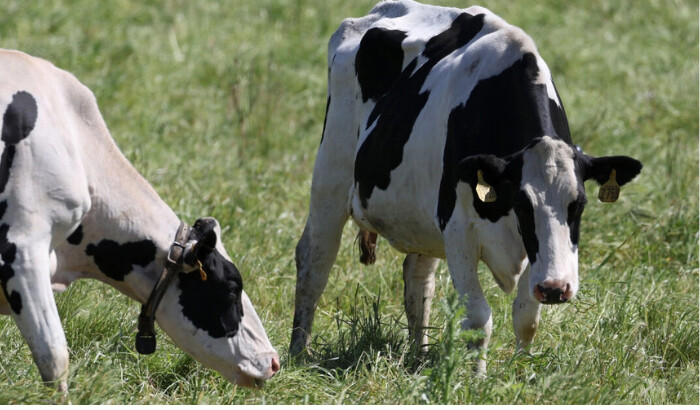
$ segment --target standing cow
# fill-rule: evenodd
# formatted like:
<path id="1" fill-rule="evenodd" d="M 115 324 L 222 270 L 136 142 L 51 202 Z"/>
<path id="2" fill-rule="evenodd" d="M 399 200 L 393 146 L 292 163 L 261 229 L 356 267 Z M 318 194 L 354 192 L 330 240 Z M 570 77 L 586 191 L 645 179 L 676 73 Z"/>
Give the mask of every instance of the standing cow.
<path id="1" fill-rule="evenodd" d="M 279 370 L 279 360 L 249 299 L 244 291 L 241 275 L 222 246 L 219 223 L 213 218 L 201 218 L 191 227 L 181 221 L 122 155 L 111 137 L 98 109 L 94 95 L 73 76 L 44 60 L 14 51 L 0 50 L 0 108 L 2 115 L 2 155 L 0 159 L 0 313 L 12 315 L 30 349 L 44 381 L 58 381 L 58 390 L 66 390 L 69 355 L 52 290 L 62 290 L 77 278 L 93 278 L 105 282 L 144 305 L 139 321 L 138 351 L 151 354 L 155 348 L 153 317 L 177 345 L 200 362 L 216 370 L 233 382 L 246 386 L 258 385 Z"/>
<path id="2" fill-rule="evenodd" d="M 297 276 L 295 311 L 290 350 L 295 355 L 308 348 L 314 312 L 338 252 L 342 229 L 350 216 L 360 228 L 364 252 L 372 251 L 377 233 L 388 240 L 394 248 L 407 254 L 403 266 L 405 308 L 411 337 L 417 352 L 426 350 L 428 321 L 438 259 L 446 259 L 453 284 L 466 303 L 465 329 L 482 329 L 486 335 L 472 347 L 486 349 L 491 334 L 492 316 L 477 276 L 478 260 L 485 261 L 498 285 L 507 293 L 519 287 L 513 306 L 513 322 L 518 348 L 526 348 L 535 336 L 541 303 L 561 303 L 573 299 L 579 287 L 578 258 L 579 225 L 586 200 L 584 181 L 594 178 L 612 196 L 641 171 L 641 162 L 628 157 L 591 157 L 572 144 L 567 119 L 548 69 L 530 37 L 481 6 L 463 10 L 425 5 L 408 0 L 380 2 L 366 17 L 345 19 L 329 41 L 327 109 L 323 134 L 313 174 L 308 220 L 296 250 Z M 482 354 L 476 370 L 483 374 L 486 364 Z M 362 259 L 371 262 L 374 255 L 364 254 Z"/>

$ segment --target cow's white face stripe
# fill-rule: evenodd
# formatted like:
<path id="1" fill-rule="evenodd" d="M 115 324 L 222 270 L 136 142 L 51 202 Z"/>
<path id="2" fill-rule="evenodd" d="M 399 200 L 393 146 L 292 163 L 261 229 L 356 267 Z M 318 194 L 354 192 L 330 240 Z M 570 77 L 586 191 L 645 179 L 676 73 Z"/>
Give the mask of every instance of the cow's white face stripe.
<path id="1" fill-rule="evenodd" d="M 524 153 L 521 186 L 521 201 L 527 201 L 531 204 L 534 221 L 534 233 L 538 245 L 535 258 L 531 258 L 530 288 L 546 281 L 555 281 L 568 284 L 573 296 L 578 288 L 578 259 L 577 244 L 572 243 L 570 228 L 567 222 L 570 204 L 579 198 L 579 178 L 577 178 L 571 147 L 560 141 L 546 137 Z M 524 234 L 523 241 L 528 240 Z"/>

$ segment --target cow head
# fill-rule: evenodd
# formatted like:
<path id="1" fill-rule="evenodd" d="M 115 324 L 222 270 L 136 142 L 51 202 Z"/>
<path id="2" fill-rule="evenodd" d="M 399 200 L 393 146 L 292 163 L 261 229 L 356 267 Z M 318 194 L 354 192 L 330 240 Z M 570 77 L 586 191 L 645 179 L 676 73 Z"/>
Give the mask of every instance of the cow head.
<path id="1" fill-rule="evenodd" d="M 531 297 L 542 303 L 561 303 L 572 299 L 578 291 L 578 253 L 579 227 L 582 213 L 587 202 L 583 181 L 594 179 L 609 191 L 618 188 L 633 179 L 641 170 L 642 164 L 634 158 L 622 156 L 596 158 L 586 155 L 577 147 L 549 137 L 543 137 L 535 140 L 523 150 L 503 158 L 490 155 L 477 155 L 468 157 L 459 164 L 460 178 L 471 185 L 475 195 L 474 200 L 475 205 L 506 210 L 513 209 L 517 218 L 518 226 L 530 264 L 530 281 L 529 286 Z"/>
<path id="2" fill-rule="evenodd" d="M 217 371 L 234 383 L 248 387 L 256 387 L 279 371 L 279 355 L 271 345 L 260 320 L 250 300 L 244 291 L 242 277 L 224 249 L 220 239 L 220 226 L 214 218 L 202 218 L 195 222 L 185 249 L 183 270 L 163 298 L 156 316 L 159 324 L 177 345 L 201 363 Z"/>

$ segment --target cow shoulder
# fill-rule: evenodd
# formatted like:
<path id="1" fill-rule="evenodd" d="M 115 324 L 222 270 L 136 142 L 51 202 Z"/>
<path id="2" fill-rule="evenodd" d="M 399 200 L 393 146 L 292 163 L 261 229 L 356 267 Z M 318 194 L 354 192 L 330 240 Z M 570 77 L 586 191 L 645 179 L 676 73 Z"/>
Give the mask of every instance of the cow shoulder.
<path id="1" fill-rule="evenodd" d="M 502 157 L 515 153 L 543 135 L 551 135 L 566 142 L 571 141 L 566 115 L 553 83 L 547 66 L 538 53 L 533 40 L 519 28 L 510 25 L 495 15 L 489 14 L 486 19 L 488 36 L 482 36 L 477 43 L 466 49 L 460 62 L 461 72 L 470 73 L 455 81 L 474 84 L 469 92 L 454 103 L 448 118 L 438 210 L 438 219 L 443 230 L 451 216 L 455 205 L 456 195 L 455 189 L 459 179 L 456 175 L 456 164 L 465 158 L 474 155 L 486 154 Z M 507 215 L 511 208 L 509 204 L 499 200 L 492 204 L 485 204 L 477 199 L 474 185 L 470 187 L 473 192 L 473 206 L 481 218 L 494 222 Z M 452 89 L 465 89 L 460 84 L 453 84 Z"/>
<path id="2" fill-rule="evenodd" d="M 362 141 L 356 157 L 355 180 L 358 185 L 359 197 L 363 207 L 367 207 L 367 201 L 375 188 L 386 190 L 390 183 L 390 173 L 403 162 L 403 150 L 411 135 L 417 120 L 431 96 L 431 89 L 426 87 L 426 80 L 436 65 L 455 51 L 469 43 L 479 32 L 483 26 L 483 16 L 474 16 L 467 13 L 459 13 L 442 30 L 425 41 L 421 52 L 410 60 L 378 99 L 369 112 L 366 123 L 362 124 L 366 137 Z M 396 41 L 397 35 L 393 32 L 390 37 Z M 387 32 L 381 35 L 387 37 Z"/>

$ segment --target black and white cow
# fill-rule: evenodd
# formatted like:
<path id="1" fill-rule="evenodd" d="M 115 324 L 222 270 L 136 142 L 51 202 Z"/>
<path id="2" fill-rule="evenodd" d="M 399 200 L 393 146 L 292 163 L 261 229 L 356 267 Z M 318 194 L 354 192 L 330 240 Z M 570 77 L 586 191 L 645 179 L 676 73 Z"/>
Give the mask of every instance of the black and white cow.
<path id="1" fill-rule="evenodd" d="M 100 113 L 93 94 L 72 75 L 43 60 L 16 51 L 0 50 L 0 111 L 2 115 L 2 155 L 0 159 L 0 313 L 12 315 L 45 381 L 57 381 L 59 390 L 66 390 L 69 355 L 52 290 L 62 290 L 78 278 L 94 278 L 106 283 L 139 302 L 146 303 L 166 264 L 166 258 L 179 253 L 179 260 L 171 262 L 170 284 L 159 289 L 160 304 L 151 305 L 160 326 L 178 346 L 203 364 L 216 370 L 233 382 L 246 386 L 258 385 L 279 370 L 279 359 L 243 287 L 241 275 L 222 246 L 219 223 L 213 218 L 201 218 L 191 228 L 184 224 L 122 155 L 112 139 Z"/>
<path id="2" fill-rule="evenodd" d="M 513 306 L 513 323 L 519 348 L 526 348 L 533 340 L 542 303 L 560 303 L 573 299 L 579 287 L 577 252 L 581 215 L 587 201 L 583 182 L 592 178 L 614 191 L 640 173 L 642 163 L 629 157 L 591 157 L 572 144 L 567 119 L 548 69 L 530 37 L 481 6 L 463 10 L 425 5 L 408 0 L 380 2 L 366 17 L 345 19 L 330 40 L 328 60 L 329 80 L 325 124 L 313 174 L 309 213 L 305 229 L 296 249 L 297 275 L 295 311 L 290 351 L 294 355 L 308 348 L 314 312 L 338 252 L 342 229 L 350 216 L 360 227 L 366 252 L 372 251 L 377 233 L 388 240 L 394 248 L 407 254 L 403 267 L 405 306 L 411 336 L 417 352 L 424 351 L 437 262 L 446 259 L 455 289 L 465 298 L 467 316 L 462 327 L 483 329 L 485 337 L 473 346 L 486 349 L 491 334 L 492 316 L 477 276 L 478 261 L 483 260 L 504 292 L 518 291 Z M 479 372 L 486 370 L 483 355 L 476 366 Z M 374 255 L 363 255 L 370 263 Z"/>

